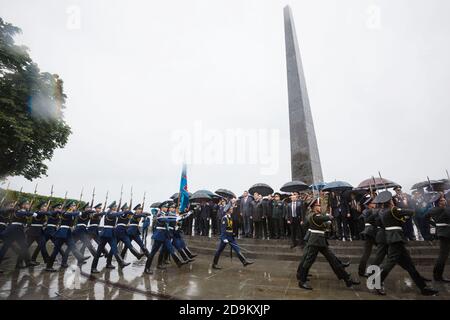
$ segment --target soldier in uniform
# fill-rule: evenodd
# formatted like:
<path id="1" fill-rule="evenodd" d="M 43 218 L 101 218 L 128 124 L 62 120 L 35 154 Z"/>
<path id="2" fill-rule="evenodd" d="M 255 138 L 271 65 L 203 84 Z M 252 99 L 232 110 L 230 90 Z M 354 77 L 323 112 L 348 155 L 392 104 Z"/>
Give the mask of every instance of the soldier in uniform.
<path id="1" fill-rule="evenodd" d="M 307 243 L 305 247 L 303 257 L 297 269 L 297 276 L 299 287 L 308 290 L 312 290 L 312 288 L 307 282 L 307 278 L 309 270 L 313 264 L 319 252 L 326 258 L 332 268 L 338 279 L 343 279 L 348 287 L 359 284 L 360 282 L 352 279 L 350 275 L 346 271 L 344 266 L 337 258 L 328 246 L 328 242 L 325 236 L 325 232 L 331 223 L 332 216 L 322 213 L 319 199 L 315 198 L 310 204 L 312 211 L 307 218 L 307 224 L 309 228 L 306 239 Z"/>
<path id="2" fill-rule="evenodd" d="M 54 262 L 63 244 L 67 244 L 67 248 L 63 255 L 61 264 L 60 268 L 67 268 L 68 266 L 67 262 L 70 253 L 74 254 L 78 261 L 78 265 L 82 265 L 86 260 L 90 258 L 89 256 L 83 257 L 76 247 L 74 241 L 72 237 L 72 228 L 75 218 L 79 216 L 80 212 L 76 210 L 76 205 L 73 201 L 67 205 L 67 210 L 61 214 L 61 221 L 60 226 L 58 230 L 54 235 L 55 241 L 55 246 L 52 253 L 49 258 L 47 262 L 47 266 L 45 270 L 49 272 L 54 272 L 56 271 L 53 267 Z"/>
<path id="3" fill-rule="evenodd" d="M 91 273 L 100 273 L 97 269 L 98 261 L 107 243 L 111 247 L 107 257 L 107 263 L 106 268 L 110 269 L 114 269 L 116 267 L 112 263 L 112 256 L 114 255 L 118 263 L 120 268 L 124 268 L 130 264 L 123 261 L 117 251 L 117 240 L 114 233 L 114 229 L 116 225 L 117 218 L 122 215 L 122 212 L 117 212 L 118 207 L 115 201 L 113 201 L 108 208 L 109 210 L 105 213 L 104 226 L 102 231 L 100 235 L 100 242 L 91 266 Z"/>
<path id="4" fill-rule="evenodd" d="M 369 198 L 364 204 L 366 208 L 363 211 L 359 219 L 363 219 L 365 227 L 362 233 L 364 236 L 364 251 L 359 264 L 358 273 L 360 276 L 367 277 L 368 275 L 366 271 L 368 261 L 370 257 L 373 247 L 376 243 L 377 228 L 375 219 L 376 215 L 376 204 L 374 203 L 372 198 Z"/>
<path id="5" fill-rule="evenodd" d="M 84 252 L 84 248 L 88 248 L 92 256 L 95 256 L 97 250 L 92 246 L 91 239 L 87 227 L 92 214 L 96 211 L 90 207 L 89 203 L 87 203 L 81 208 L 81 213 L 77 219 L 75 228 L 73 232 L 73 238 L 75 245 L 79 240 L 82 244 L 82 248 L 80 252 L 83 256 Z"/>
<path id="6" fill-rule="evenodd" d="M 52 211 L 47 211 L 46 216 L 47 214 L 47 219 L 44 230 L 44 244 L 43 242 L 44 248 L 49 240 L 55 245 L 55 235 L 58 229 L 57 228 L 60 222 L 60 214 L 62 214 L 62 204 L 56 203 L 51 207 Z M 34 251 L 31 258 L 32 261 L 36 261 L 38 255 L 41 251 L 38 246 Z M 64 251 L 61 247 L 59 253 L 64 257 Z"/>
<path id="7" fill-rule="evenodd" d="M 169 225 L 173 227 L 173 236 L 172 243 L 173 245 L 180 255 L 185 261 L 192 262 L 197 255 L 192 254 L 192 253 L 187 246 L 182 236 L 182 224 L 186 218 L 188 218 L 194 211 L 190 211 L 184 214 L 176 216 L 176 221 L 171 221 Z"/>
<path id="8" fill-rule="evenodd" d="M 447 206 L 447 202 L 445 198 L 439 195 L 438 194 L 439 199 L 436 201 L 436 206 L 432 208 L 427 212 L 426 216 L 432 219 L 432 223 L 434 222 L 436 229 L 436 235 L 439 240 L 439 255 L 434 267 L 433 272 L 433 276 L 435 281 L 444 282 L 448 283 L 450 280 L 443 277 L 444 269 L 449 256 L 450 248 L 450 207 Z"/>
<path id="9" fill-rule="evenodd" d="M 225 248 L 228 243 L 236 253 L 239 259 L 242 263 L 244 267 L 245 267 L 254 263 L 246 259 L 242 254 L 233 234 L 233 222 L 231 216 L 233 209 L 232 202 L 229 202 L 224 209 L 225 214 L 223 218 L 222 217 L 221 228 L 220 242 L 214 257 L 212 267 L 214 269 L 222 269 L 218 265 L 219 259 L 222 252 Z"/>
<path id="10" fill-rule="evenodd" d="M 135 211 L 130 220 L 128 226 L 127 233 L 129 237 L 130 241 L 134 241 L 137 243 L 144 255 L 148 257 L 149 253 L 148 249 L 145 246 L 141 237 L 141 234 L 139 230 L 139 224 L 142 218 L 146 219 L 147 215 L 143 211 L 142 205 L 138 204 L 132 209 Z M 125 246 L 121 252 L 121 256 L 124 260 L 128 248 Z"/>
<path id="11" fill-rule="evenodd" d="M 130 220 L 133 214 L 133 213 L 128 206 L 126 202 L 121 208 L 120 214 L 117 218 L 117 222 L 114 229 L 114 234 L 116 238 L 118 246 L 120 240 L 124 244 L 124 248 L 126 248 L 139 260 L 145 255 L 140 253 L 133 247 L 130 238 L 127 232 L 127 227 Z M 122 251 L 124 254 L 122 257 L 124 259 L 125 252 Z"/>
<path id="12" fill-rule="evenodd" d="M 97 203 L 93 208 L 93 209 L 89 215 L 89 220 L 87 230 L 87 234 L 86 236 L 90 244 L 93 239 L 99 246 L 100 241 L 99 234 L 99 227 L 101 220 L 102 216 L 104 216 L 104 212 L 102 212 L 102 203 Z M 87 246 L 87 244 L 83 243 L 82 247 L 81 247 L 80 251 L 84 256 L 84 252 Z M 106 248 L 104 248 L 102 253 L 104 256 L 108 256 L 108 252 Z M 97 250 L 95 250 L 94 257 L 96 254 Z"/>
<path id="13" fill-rule="evenodd" d="M 438 291 L 432 288 L 426 286 L 425 278 L 421 276 L 416 269 L 408 251 L 405 246 L 407 240 L 404 234 L 402 226 L 406 220 L 405 217 L 411 218 L 415 211 L 408 209 L 403 209 L 395 207 L 392 197 L 392 194 L 388 191 L 383 191 L 373 200 L 377 203 L 383 204 L 384 208 L 380 210 L 380 215 L 386 234 L 386 239 L 388 246 L 388 253 L 386 261 L 381 265 L 381 283 L 383 284 L 389 273 L 397 264 L 407 271 L 423 295 L 434 295 L 438 293 Z M 383 286 L 380 289 L 376 289 L 377 293 L 381 295 L 386 295 Z"/>
<path id="14" fill-rule="evenodd" d="M 37 243 L 37 247 L 40 251 L 44 261 L 46 264 L 49 258 L 49 255 L 46 248 L 46 242 L 43 229 L 43 226 L 45 222 L 48 209 L 48 201 L 43 201 L 38 204 L 38 211 L 34 213 L 32 217 L 31 222 L 26 232 L 27 238 L 27 249 L 35 242 Z M 36 260 L 32 260 L 34 264 L 40 264 Z"/>
<path id="15" fill-rule="evenodd" d="M 147 274 L 153 274 L 153 271 L 151 269 L 151 265 L 154 257 L 158 251 L 162 247 L 168 251 L 178 267 L 180 267 L 188 262 L 181 259 L 176 253 L 172 245 L 170 236 L 169 231 L 169 223 L 176 218 L 169 216 L 165 214 L 164 210 L 167 210 L 168 205 L 163 203 L 162 208 L 163 210 L 157 212 L 155 230 L 152 236 L 152 238 L 154 241 L 149 255 L 147 259 L 144 272 Z M 162 253 L 161 251 L 160 255 L 161 257 Z"/>
<path id="16" fill-rule="evenodd" d="M 279 239 L 281 238 L 279 237 L 284 237 L 284 225 L 283 221 L 284 203 L 285 202 L 281 201 L 281 197 L 280 193 L 275 193 L 273 202 L 272 207 L 272 218 L 273 232 L 274 238 Z"/>
<path id="17" fill-rule="evenodd" d="M 36 265 L 36 263 L 32 262 L 29 257 L 27 244 L 26 237 L 24 230 L 27 218 L 33 215 L 33 212 L 30 211 L 30 203 L 26 200 L 21 200 L 19 203 L 20 209 L 14 212 L 11 217 L 11 221 L 3 233 L 3 238 L 4 242 L 0 250 L 0 265 L 3 260 L 5 255 L 14 242 L 18 244 L 20 248 L 20 253 L 17 259 L 18 263 L 21 259 L 25 261 L 25 267 L 31 267 Z M 16 267 L 20 267 L 21 264 L 16 264 Z"/>
<path id="18" fill-rule="evenodd" d="M 1 234 L 6 230 L 7 226 L 9 223 L 11 215 L 14 213 L 14 204 L 11 202 L 4 206 L 6 207 L 0 209 L 0 240 L 1 238 Z"/>

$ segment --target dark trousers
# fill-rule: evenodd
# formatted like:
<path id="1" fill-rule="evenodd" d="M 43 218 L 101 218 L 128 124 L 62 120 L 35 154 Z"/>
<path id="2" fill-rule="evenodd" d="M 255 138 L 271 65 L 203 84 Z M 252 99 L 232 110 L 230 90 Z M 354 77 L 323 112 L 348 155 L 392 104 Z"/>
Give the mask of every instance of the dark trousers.
<path id="1" fill-rule="evenodd" d="M 255 238 L 257 239 L 261 239 L 263 235 L 263 221 L 261 220 L 259 221 L 254 221 Z"/>
<path id="2" fill-rule="evenodd" d="M 300 219 L 297 217 L 293 217 L 290 224 L 290 232 L 292 243 L 292 245 L 296 246 L 298 243 L 299 240 L 300 244 L 303 244 L 304 240 L 303 239 L 304 237 L 300 223 Z"/>
<path id="3" fill-rule="evenodd" d="M 131 250 L 130 251 L 133 255 L 139 259 L 139 252 L 136 251 L 133 246 L 131 242 L 131 240 L 128 234 L 120 234 L 120 235 L 116 237 L 118 245 L 119 241 L 123 243 L 124 244 L 124 248 L 121 250 L 124 252 L 125 249 Z"/>
<path id="4" fill-rule="evenodd" d="M 342 239 L 343 238 L 348 239 L 349 237 L 349 231 L 348 218 L 343 216 L 344 215 L 339 215 L 335 218 L 337 230 L 336 231 L 336 236 L 338 239 Z"/>
<path id="5" fill-rule="evenodd" d="M 240 221 L 238 220 L 233 220 L 233 234 L 237 237 L 239 234 L 240 225 Z"/>
<path id="6" fill-rule="evenodd" d="M 218 228 L 217 214 L 212 214 L 211 217 L 211 227 L 212 235 L 217 235 L 219 229 Z"/>
<path id="7" fill-rule="evenodd" d="M 96 252 L 96 250 L 93 245 L 92 245 L 90 236 L 88 232 L 86 231 L 79 231 L 75 230 L 73 234 L 73 239 L 75 243 L 75 245 L 78 241 L 82 243 L 82 246 L 80 250 L 80 254 L 84 255 L 84 251 L 86 247 L 87 247 L 92 256 L 95 256 Z"/>
<path id="8" fill-rule="evenodd" d="M 72 252 L 79 262 L 80 260 L 81 262 L 82 258 L 81 253 L 76 249 L 75 244 L 72 237 L 70 236 L 69 236 L 65 238 L 55 238 L 55 242 L 54 240 L 55 245 L 51 255 L 50 256 L 49 260 L 52 264 L 55 260 L 57 255 L 61 250 L 63 244 L 67 244 L 67 248 L 64 253 L 62 257 L 62 264 L 67 264 L 67 261 L 70 253 Z"/>
<path id="9" fill-rule="evenodd" d="M 279 238 L 283 236 L 284 236 L 284 231 L 282 230 L 284 226 L 284 224 L 282 218 L 272 218 L 271 221 L 272 221 L 273 235 L 274 238 Z"/>
<path id="10" fill-rule="evenodd" d="M 408 251 L 405 247 L 404 243 L 400 242 L 396 242 L 388 245 L 388 252 L 387 259 L 381 267 L 381 282 L 383 283 L 387 277 L 390 272 L 397 264 L 407 271 L 414 282 L 419 289 L 423 289 L 426 285 L 424 280 L 416 269 Z"/>
<path id="11" fill-rule="evenodd" d="M 209 236 L 209 219 L 205 217 L 203 217 L 200 219 L 201 231 L 201 235 L 204 236 Z"/>
<path id="12" fill-rule="evenodd" d="M 46 249 L 47 242 L 50 240 L 53 244 L 55 244 L 55 240 L 52 234 L 52 232 L 50 232 L 47 230 L 48 231 L 44 231 L 43 240 L 43 245 Z M 37 257 L 40 252 L 42 253 L 41 249 L 38 247 L 36 247 L 31 257 L 32 262 L 33 261 L 36 261 Z M 61 257 L 62 256 L 64 256 L 64 249 L 63 251 L 61 247 L 60 250 Z"/>
<path id="13" fill-rule="evenodd" d="M 46 241 L 45 237 L 43 233 L 38 233 L 40 234 L 28 234 L 27 237 L 27 245 L 28 249 L 35 241 L 37 244 L 37 248 L 41 254 L 45 262 L 49 261 L 48 260 L 49 256 L 48 252 L 46 248 Z"/>
<path id="14" fill-rule="evenodd" d="M 366 238 L 364 242 L 364 249 L 363 254 L 361 257 L 358 269 L 359 274 L 362 275 L 366 273 L 367 265 L 369 259 L 372 251 L 372 249 L 375 244 L 375 240 L 371 237 L 366 237 Z"/>
<path id="15" fill-rule="evenodd" d="M 345 270 L 343 265 L 342 265 L 334 254 L 327 246 L 323 247 L 313 246 L 307 245 L 305 248 L 302 260 L 299 265 L 297 269 L 297 279 L 302 282 L 306 282 L 309 270 L 315 261 L 317 256 L 319 252 L 325 257 L 338 279 L 345 279 L 349 278 L 349 274 Z"/>
<path id="16" fill-rule="evenodd" d="M 385 258 L 388 252 L 388 245 L 385 243 L 378 243 L 377 246 L 375 255 L 374 259 L 371 264 L 373 265 L 380 266 Z"/>
<path id="17" fill-rule="evenodd" d="M 448 238 L 440 238 L 439 256 L 436 262 L 433 270 L 433 274 L 435 279 L 441 279 L 443 278 L 443 274 L 447 259 L 448 259 L 450 250 L 450 239 Z"/>
<path id="18" fill-rule="evenodd" d="M 262 220 L 263 234 L 265 239 L 267 239 L 269 237 L 268 220 L 266 217 L 263 217 Z"/>
<path id="19" fill-rule="evenodd" d="M 430 224 L 428 219 L 427 218 L 416 216 L 418 217 L 415 217 L 416 226 L 418 227 L 419 231 L 422 236 L 424 240 L 430 241 L 432 238 L 431 234 L 430 233 Z"/>
<path id="20" fill-rule="evenodd" d="M 219 260 L 221 254 L 225 248 L 227 244 L 221 239 L 218 247 L 214 256 L 214 264 L 217 264 Z M 228 239 L 229 242 L 228 243 L 231 247 L 236 253 L 241 260 L 242 258 L 242 257 L 240 253 L 240 249 L 238 245 L 234 239 Z"/>
<path id="21" fill-rule="evenodd" d="M 11 246 L 15 243 L 17 243 L 20 249 L 20 254 L 17 259 L 18 263 L 22 258 L 28 264 L 30 260 L 28 250 L 26 238 L 25 234 L 22 227 L 18 227 L 17 229 L 11 231 L 7 229 L 3 234 L 4 235 L 2 248 L 0 250 L 0 263 L 1 263 L 5 255 Z"/>
<path id="22" fill-rule="evenodd" d="M 403 231 L 406 237 L 410 240 L 415 240 L 415 238 L 413 226 L 413 222 L 411 218 L 410 218 L 405 221 L 405 222 L 402 226 Z"/>
<path id="23" fill-rule="evenodd" d="M 249 215 L 247 214 L 248 215 L 243 215 L 244 230 L 245 236 L 250 237 L 252 237 L 253 233 L 253 222 Z"/>

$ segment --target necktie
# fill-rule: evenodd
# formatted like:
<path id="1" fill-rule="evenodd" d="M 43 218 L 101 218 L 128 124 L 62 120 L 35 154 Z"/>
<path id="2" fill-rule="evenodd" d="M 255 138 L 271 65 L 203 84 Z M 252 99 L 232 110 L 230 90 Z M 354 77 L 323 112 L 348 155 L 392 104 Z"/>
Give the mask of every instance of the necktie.
<path id="1" fill-rule="evenodd" d="M 292 207 L 292 216 L 295 217 L 296 217 L 296 201 L 294 201 Z"/>

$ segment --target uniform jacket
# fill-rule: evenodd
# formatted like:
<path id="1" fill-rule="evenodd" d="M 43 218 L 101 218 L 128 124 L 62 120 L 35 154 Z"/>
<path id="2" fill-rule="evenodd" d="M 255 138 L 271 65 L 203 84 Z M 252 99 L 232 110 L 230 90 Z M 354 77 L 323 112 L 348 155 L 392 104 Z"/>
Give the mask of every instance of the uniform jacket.
<path id="1" fill-rule="evenodd" d="M 363 234 L 367 237 L 369 237 L 375 240 L 376 239 L 377 229 L 376 223 L 377 209 L 371 209 L 368 208 L 364 209 L 360 217 L 364 222 L 365 223 L 365 227 L 362 233 Z"/>
<path id="2" fill-rule="evenodd" d="M 60 217 L 61 217 L 60 226 L 58 230 L 55 235 L 56 238 L 67 239 L 67 238 L 71 237 L 72 233 L 71 229 L 76 218 L 77 217 L 82 213 L 78 212 L 80 211 L 68 212 L 67 211 L 62 213 Z"/>
<path id="3" fill-rule="evenodd" d="M 433 207 L 427 212 L 426 217 L 428 217 L 432 219 L 433 220 L 436 227 L 436 236 L 439 238 L 444 238 L 449 239 L 450 237 L 450 207 L 440 208 L 442 207 Z"/>
<path id="4" fill-rule="evenodd" d="M 308 224 L 309 229 L 306 240 L 307 242 L 307 246 L 326 247 L 328 246 L 328 242 L 325 235 L 327 228 L 328 221 L 330 221 L 330 217 L 324 214 L 320 213 L 310 213 L 306 218 L 308 221 L 307 226 Z"/>
<path id="5" fill-rule="evenodd" d="M 402 209 L 395 207 L 391 208 L 381 209 L 380 214 L 383 225 L 385 230 L 386 236 L 386 242 L 389 244 L 400 242 L 406 243 L 407 241 L 403 231 L 402 226 L 404 222 L 401 219 L 405 217 L 410 217 L 414 214 L 413 210 L 406 209 Z"/>

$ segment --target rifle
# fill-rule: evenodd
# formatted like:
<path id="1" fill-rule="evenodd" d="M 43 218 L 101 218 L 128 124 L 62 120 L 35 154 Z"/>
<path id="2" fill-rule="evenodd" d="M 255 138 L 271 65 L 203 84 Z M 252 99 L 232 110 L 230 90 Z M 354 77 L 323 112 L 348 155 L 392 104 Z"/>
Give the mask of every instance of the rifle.
<path id="1" fill-rule="evenodd" d="M 76 207 L 75 211 L 77 211 L 79 208 L 82 198 L 83 195 L 84 187 L 82 187 L 79 200 Z"/>
<path id="2" fill-rule="evenodd" d="M 93 189 L 91 201 L 90 206 L 92 210 L 94 202 L 95 194 L 95 186 Z"/>
<path id="3" fill-rule="evenodd" d="M 62 206 L 63 210 L 67 202 L 67 196 L 68 192 L 66 190 L 65 194 L 64 199 Z"/>
<path id="4" fill-rule="evenodd" d="M 382 181 L 383 185 L 384 185 L 385 191 L 387 191 L 387 187 L 383 179 L 382 179 L 380 171 L 378 171 L 379 176 L 381 181 Z"/>
<path id="5" fill-rule="evenodd" d="M 144 210 L 145 203 L 146 197 L 146 192 L 144 192 L 142 204 L 142 210 Z"/>
<path id="6" fill-rule="evenodd" d="M 119 201 L 118 210 L 118 211 L 121 210 L 121 206 L 123 193 L 123 185 L 122 183 L 120 197 Z"/>
<path id="7" fill-rule="evenodd" d="M 446 169 L 447 178 L 449 181 L 450 183 L 450 178 L 448 170 Z M 9 185 L 9 184 L 8 183 L 8 185 Z"/>
<path id="8" fill-rule="evenodd" d="M 108 199 L 109 191 L 107 191 L 104 205 L 102 211 L 105 212 L 107 204 Z"/>
<path id="9" fill-rule="evenodd" d="M 7 188 L 6 188 L 4 197 L 2 199 L 0 203 L 0 207 L 1 206 L 4 204 L 4 200 L 5 201 L 9 190 L 10 184 L 10 182 L 8 182 Z"/>
<path id="10" fill-rule="evenodd" d="M 30 203 L 30 209 L 31 209 L 35 200 L 37 192 L 38 183 L 36 183 L 34 191 L 33 197 Z"/>
<path id="11" fill-rule="evenodd" d="M 131 186 L 130 201 L 130 206 L 129 204 L 130 207 L 130 211 L 132 208 L 133 194 L 133 186 Z"/>
<path id="12" fill-rule="evenodd" d="M 372 178 L 374 185 L 375 190 L 377 190 L 376 183 L 374 176 L 372 176 Z"/>
<path id="13" fill-rule="evenodd" d="M 47 203 L 47 208 L 50 206 L 51 200 L 53 196 L 53 191 L 54 189 L 52 184 L 51 189 L 51 191 L 49 199 Z"/>
<path id="14" fill-rule="evenodd" d="M 144 240 L 143 240 L 145 247 L 147 243 L 148 227 L 144 230 L 143 229 L 143 234 Z M 145 202 L 146 196 L 146 192 L 144 192 L 142 204 L 142 210 L 144 211 Z M 146 219 L 149 217 L 144 218 Z"/>

